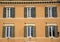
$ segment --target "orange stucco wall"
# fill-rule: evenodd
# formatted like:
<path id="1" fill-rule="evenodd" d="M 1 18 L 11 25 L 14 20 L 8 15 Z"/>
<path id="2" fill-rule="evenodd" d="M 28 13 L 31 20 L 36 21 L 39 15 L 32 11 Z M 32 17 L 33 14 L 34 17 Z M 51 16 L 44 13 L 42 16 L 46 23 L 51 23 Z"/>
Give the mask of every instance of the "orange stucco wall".
<path id="1" fill-rule="evenodd" d="M 18 4 L 8 4 L 10 5 L 6 4 L 8 5 L 3 4 L 1 5 L 0 3 L 0 42 L 24 42 L 28 41 L 35 42 L 60 42 L 60 38 L 59 37 L 57 38 L 52 39 L 50 38 L 46 38 L 45 35 L 45 29 L 46 23 L 56 23 L 58 26 L 58 30 L 60 33 L 60 4 L 22 4 L 24 5 L 20 4 L 16 5 Z M 15 29 L 15 38 L 17 39 L 12 38 L 10 39 L 2 38 L 2 29 L 4 24 L 2 23 L 14 23 Z M 36 26 L 36 38 L 30 38 L 32 39 L 24 38 L 24 27 L 25 23 L 34 23 Z M 47 6 L 56 6 L 57 8 L 57 13 L 58 17 L 56 18 L 45 18 L 45 7 Z M 15 18 L 3 18 L 3 8 L 6 6 L 14 6 L 15 8 Z M 24 18 L 24 7 L 26 7 L 27 6 L 32 6 L 36 7 L 36 18 Z M 40 38 L 41 37 L 43 38 Z"/>

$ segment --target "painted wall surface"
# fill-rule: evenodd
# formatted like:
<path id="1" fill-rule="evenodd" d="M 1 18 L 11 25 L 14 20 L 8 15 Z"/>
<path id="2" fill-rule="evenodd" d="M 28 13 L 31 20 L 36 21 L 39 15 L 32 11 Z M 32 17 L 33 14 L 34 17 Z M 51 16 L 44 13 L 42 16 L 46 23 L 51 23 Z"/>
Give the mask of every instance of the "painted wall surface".
<path id="1" fill-rule="evenodd" d="M 60 4 L 22 4 L 24 5 L 20 4 L 17 5 L 16 3 L 15 5 L 11 4 L 13 5 L 9 4 L 10 5 L 6 4 L 8 5 L 3 4 L 2 6 L 0 3 L 0 42 L 60 42 L 60 37 L 56 38 L 46 38 L 45 35 L 45 29 L 46 23 L 56 23 L 58 26 L 58 30 L 60 33 Z M 2 23 L 14 23 L 15 29 L 15 37 L 13 38 L 8 39 L 6 38 L 2 38 L 2 29 L 4 24 Z M 24 27 L 25 23 L 34 23 L 36 26 L 36 37 L 34 38 L 25 38 L 24 35 Z M 45 7 L 47 6 L 56 6 L 57 8 L 57 16 L 59 17 L 53 18 L 45 18 Z M 14 6 L 15 8 L 15 18 L 3 18 L 3 8 L 6 6 Z M 27 6 L 32 6 L 36 7 L 36 18 L 24 18 L 24 7 L 26 7 Z"/>

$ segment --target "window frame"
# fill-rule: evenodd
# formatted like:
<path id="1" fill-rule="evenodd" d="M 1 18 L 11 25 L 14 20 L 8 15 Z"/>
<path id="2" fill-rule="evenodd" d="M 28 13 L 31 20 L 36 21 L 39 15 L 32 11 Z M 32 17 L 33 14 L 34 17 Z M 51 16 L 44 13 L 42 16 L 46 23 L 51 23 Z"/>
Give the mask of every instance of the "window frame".
<path id="1" fill-rule="evenodd" d="M 3 18 L 14 18 L 15 16 L 15 7 L 11 6 L 6 6 L 5 7 L 4 6 L 5 10 L 3 8 L 4 11 L 2 12 L 6 11 L 5 12 L 4 14 L 3 12 Z M 14 15 L 13 17 L 11 12 L 12 10 L 11 9 L 14 9 Z M 5 17 L 4 15 L 5 14 Z"/>
<path id="2" fill-rule="evenodd" d="M 36 11 L 34 15 L 35 16 L 31 15 L 33 14 L 31 13 L 33 8 L 35 8 L 35 12 L 36 10 L 37 9 L 33 6 L 25 6 L 27 7 L 23 7 L 26 8 L 26 12 L 25 14 L 25 9 L 24 9 L 24 17 L 27 18 L 35 18 L 36 16 Z M 25 15 L 26 14 L 26 17 Z"/>
<path id="3" fill-rule="evenodd" d="M 31 34 L 32 33 L 32 30 L 33 28 L 32 27 L 35 27 L 35 24 L 25 24 L 26 27 L 27 27 L 27 35 L 26 36 L 27 38 L 32 38 L 32 37 L 35 37 Z M 29 30 L 29 33 L 28 33 Z M 29 34 L 30 33 L 30 34 Z M 33 33 L 34 34 L 34 33 Z"/>
<path id="4" fill-rule="evenodd" d="M 55 36 L 54 35 L 56 34 L 53 34 L 53 30 L 54 32 L 53 28 L 54 30 L 53 26 L 57 26 L 57 24 L 47 24 L 48 30 L 47 28 L 48 32 L 47 30 L 48 34 L 49 39 L 50 38 L 54 38 Z"/>
<path id="5" fill-rule="evenodd" d="M 13 27 L 14 27 L 14 24 L 12 23 L 12 24 L 4 23 L 3 27 L 5 27 L 5 32 L 4 33 L 5 33 L 5 37 L 4 38 L 12 38 L 12 36 L 13 34 L 10 33 L 13 33 Z M 4 28 L 3 28 L 4 29 Z"/>
<path id="6" fill-rule="evenodd" d="M 47 15 L 49 16 L 46 16 L 46 9 L 45 10 L 45 17 L 50 18 L 52 18 L 57 17 L 57 13 L 56 14 L 56 16 L 53 16 L 52 8 L 53 9 L 55 7 L 57 8 L 57 6 L 47 6 L 48 7 L 44 7 L 47 8 L 47 12 L 48 10 Z M 56 8 L 56 12 L 58 11 L 57 10 Z"/>

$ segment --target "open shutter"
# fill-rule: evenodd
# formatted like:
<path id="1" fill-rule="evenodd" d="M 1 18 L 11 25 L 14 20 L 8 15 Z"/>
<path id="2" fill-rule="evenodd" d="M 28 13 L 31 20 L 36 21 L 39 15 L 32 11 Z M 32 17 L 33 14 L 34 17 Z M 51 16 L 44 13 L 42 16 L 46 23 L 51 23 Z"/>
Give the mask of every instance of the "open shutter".
<path id="1" fill-rule="evenodd" d="M 45 36 L 48 37 L 49 35 L 47 34 L 49 34 L 48 30 L 48 26 L 45 26 Z"/>
<path id="2" fill-rule="evenodd" d="M 10 11 L 11 17 L 14 18 L 15 16 L 15 8 L 11 8 Z"/>
<path id="3" fill-rule="evenodd" d="M 3 18 L 6 18 L 6 8 L 4 6 L 3 11 Z"/>
<path id="4" fill-rule="evenodd" d="M 27 18 L 27 8 L 24 8 L 24 17 Z"/>
<path id="5" fill-rule="evenodd" d="M 3 39 L 5 36 L 5 31 L 6 27 L 4 26 L 3 25 L 2 35 Z"/>
<path id="6" fill-rule="evenodd" d="M 48 17 L 48 7 L 45 7 L 45 17 Z"/>
<path id="7" fill-rule="evenodd" d="M 32 26 L 32 37 L 36 37 L 36 26 Z"/>
<path id="8" fill-rule="evenodd" d="M 54 30 L 55 34 L 55 37 L 59 37 L 58 30 L 58 26 L 54 26 L 55 28 L 55 32 Z"/>
<path id="9" fill-rule="evenodd" d="M 24 37 L 27 37 L 27 26 L 24 26 Z"/>
<path id="10" fill-rule="evenodd" d="M 57 7 L 53 7 L 52 10 L 52 15 L 53 17 L 57 17 Z"/>
<path id="11" fill-rule="evenodd" d="M 31 17 L 36 17 L 36 9 L 37 8 L 33 7 L 31 9 Z"/>

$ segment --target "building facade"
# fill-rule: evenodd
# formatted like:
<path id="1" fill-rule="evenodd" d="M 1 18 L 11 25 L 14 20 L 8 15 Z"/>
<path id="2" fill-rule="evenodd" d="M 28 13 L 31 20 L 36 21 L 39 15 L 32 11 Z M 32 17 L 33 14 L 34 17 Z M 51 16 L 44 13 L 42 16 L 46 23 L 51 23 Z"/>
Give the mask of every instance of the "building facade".
<path id="1" fill-rule="evenodd" d="M 0 42 L 60 42 L 60 1 L 58 0 L 49 0 L 51 1 L 45 0 L 37 0 L 39 1 L 33 0 L 34 1 L 30 0 L 29 1 L 25 0 L 21 1 L 23 0 L 16 0 L 18 1 L 12 0 L 7 0 L 3 1 L 5 0 L 0 0 Z"/>

